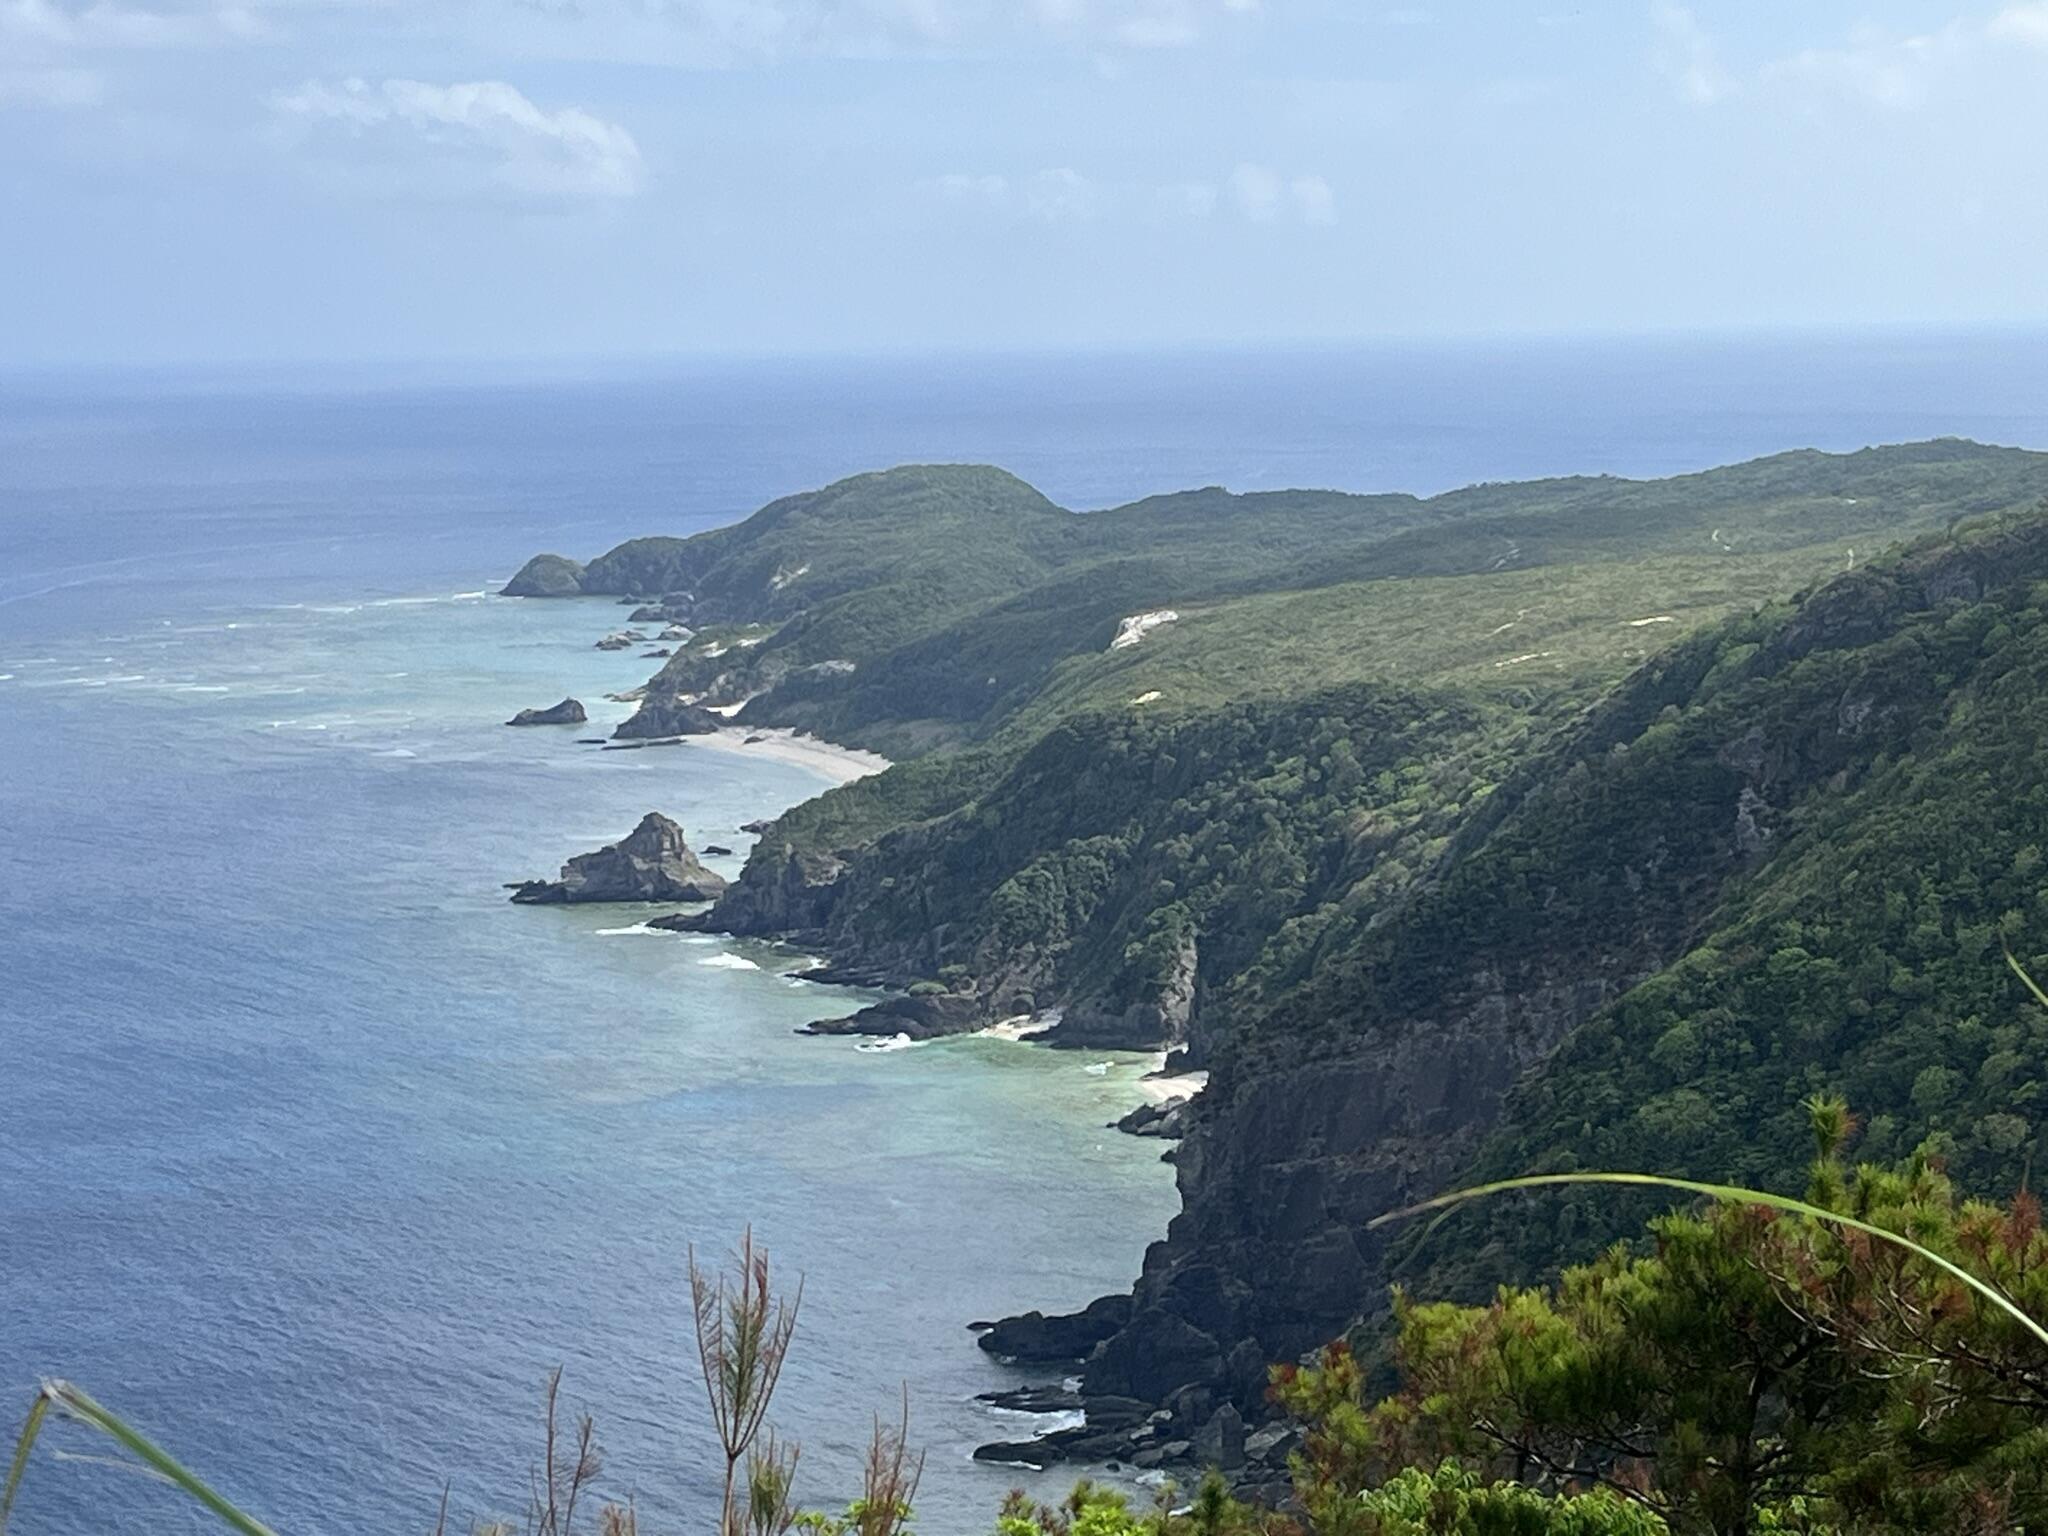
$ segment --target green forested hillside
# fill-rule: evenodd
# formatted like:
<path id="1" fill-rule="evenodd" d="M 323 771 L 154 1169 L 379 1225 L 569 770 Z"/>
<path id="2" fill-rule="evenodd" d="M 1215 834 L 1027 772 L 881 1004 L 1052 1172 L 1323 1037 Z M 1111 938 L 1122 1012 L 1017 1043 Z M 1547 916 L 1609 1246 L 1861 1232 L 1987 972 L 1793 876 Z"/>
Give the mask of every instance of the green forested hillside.
<path id="1" fill-rule="evenodd" d="M 1606 678 L 1671 638 L 1671 625 L 1628 630 L 1631 621 L 1672 616 L 1682 628 L 1871 557 L 1881 545 L 1965 516 L 2026 505 L 2041 492 L 2040 456 L 1946 440 L 1839 455 L 1802 452 L 1658 482 L 1597 478 L 1481 486 L 1430 498 L 1303 491 L 1234 495 L 1216 489 L 1158 497 L 1087 515 L 1064 512 L 1003 471 L 971 466 L 914 467 L 867 475 L 773 504 L 741 523 L 685 539 L 637 539 L 590 562 L 578 591 L 662 597 L 707 633 L 678 652 L 655 682 L 657 694 L 746 705 L 747 722 L 801 726 L 903 756 L 1041 728 L 1081 702 L 1106 701 L 1128 679 L 1137 698 L 1151 683 L 1122 676 L 1153 648 L 1186 648 L 1182 669 L 1236 674 L 1223 686 L 1161 688 L 1164 708 L 1202 707 L 1250 693 L 1287 693 L 1363 675 L 1407 682 L 1410 656 L 1431 650 L 1428 627 L 1374 609 L 1446 603 L 1447 637 L 1464 646 L 1474 678 L 1495 665 L 1553 675 L 1587 661 Z M 1169 607 L 1182 616 L 1126 650 L 1109 649 L 1123 618 Z M 1500 582 L 1389 597 L 1366 586 L 1419 577 Z M 1633 566 L 1662 555 L 1669 565 L 1619 574 L 1604 585 L 1594 568 Z M 563 573 L 551 564 L 544 583 L 508 591 L 560 592 Z M 1569 592 L 1568 613 L 1549 616 L 1541 599 Z M 1532 573 L 1562 568 L 1578 573 L 1560 585 Z"/>
<path id="2" fill-rule="evenodd" d="M 1477 1208 L 1386 1249 L 1366 1224 L 1387 1209 L 1465 1181 L 1547 1169 L 1621 1168 L 1796 1188 L 1804 1181 L 1812 1095 L 1843 1095 L 1866 1117 L 1853 1153 L 1889 1162 L 1933 1140 L 1965 1189 L 2007 1196 L 2048 1148 L 2036 1102 L 2048 1072 L 2048 1026 L 2002 958 L 2003 945 L 2039 968 L 2048 951 L 2048 886 L 2038 869 L 2048 818 L 2039 765 L 2048 709 L 2048 510 L 1966 526 L 1792 601 L 1709 630 L 1665 653 L 1528 756 L 1459 822 L 1430 871 L 1369 903 L 1337 903 L 1299 924 L 1296 952 L 1257 995 L 1237 990 L 1228 1030 L 1210 1030 L 1215 1075 L 1195 1114 L 1182 1188 L 1188 1209 L 1147 1269 L 1130 1335 L 1094 1375 L 1099 1391 L 1171 1388 L 1138 1366 L 1181 1328 L 1224 1342 L 1250 1335 L 1274 1359 L 1299 1353 L 1341 1313 L 1372 1314 L 1395 1277 L 1430 1295 L 1482 1296 L 1495 1281 L 1536 1279 L 1635 1230 L 1655 1204 L 1587 1190 Z"/>
<path id="3" fill-rule="evenodd" d="M 1639 1228 L 1645 1205 L 1582 1193 L 1464 1212 L 1425 1237 L 1369 1233 L 1372 1217 L 1466 1177 L 1604 1165 L 1798 1185 L 1810 1095 L 1841 1093 L 1865 1116 L 1855 1152 L 1895 1160 L 1933 1137 L 1964 1187 L 2002 1194 L 2048 1147 L 2035 1103 L 2048 1077 L 2048 1026 L 2021 1008 L 2003 945 L 2048 971 L 2048 802 L 2037 781 L 2048 722 L 2048 457 L 1947 441 L 1837 456 L 1803 452 L 1662 482 L 1576 479 L 1413 497 L 1195 492 L 1077 516 L 986 470 L 866 476 L 699 541 L 661 545 L 633 591 L 692 580 L 708 626 L 650 685 L 654 698 L 741 705 L 740 722 L 792 724 L 901 755 L 898 767 L 792 810 L 762 838 L 736 886 L 698 926 L 802 937 L 846 972 L 911 990 L 921 1029 L 967 1028 L 1019 1010 L 1059 1015 L 1056 1043 L 1177 1044 L 1211 1075 L 1178 1154 L 1184 1208 L 1084 1376 L 1093 1401 L 1163 1403 L 1191 1436 L 1226 1402 L 1259 1412 L 1263 1362 L 1295 1356 L 1381 1308 L 1392 1277 L 1453 1296 L 1543 1275 Z"/>
<path id="4" fill-rule="evenodd" d="M 2048 1155 L 2048 1015 L 2030 1005 L 2001 959 L 2007 947 L 2038 972 L 2048 969 L 2048 748 L 2048 531 L 2038 524 L 1966 535 L 1953 557 L 1976 567 L 1934 603 L 1913 592 L 1917 560 L 1830 591 L 1822 623 L 1864 642 L 1789 655 L 1787 638 L 1734 627 L 1717 635 L 1715 664 L 1692 697 L 1669 707 L 1616 764 L 1618 803 L 1644 805 L 1645 759 L 1711 761 L 1751 795 L 1760 862 L 1722 893 L 1686 951 L 1573 1033 L 1511 1099 L 1475 1166 L 1480 1172 L 1643 1166 L 1770 1185 L 1794 1176 L 1806 1135 L 1801 1100 L 1817 1091 L 1839 1093 L 1866 1113 L 1856 1152 L 1881 1163 L 1901 1159 L 1932 1136 L 1964 1188 L 2005 1195 Z M 1624 1209 L 1578 1197 L 1486 1214 L 1484 1239 L 1511 1269 L 1556 1261 L 1560 1233 L 1587 1245 L 1623 1230 Z"/>

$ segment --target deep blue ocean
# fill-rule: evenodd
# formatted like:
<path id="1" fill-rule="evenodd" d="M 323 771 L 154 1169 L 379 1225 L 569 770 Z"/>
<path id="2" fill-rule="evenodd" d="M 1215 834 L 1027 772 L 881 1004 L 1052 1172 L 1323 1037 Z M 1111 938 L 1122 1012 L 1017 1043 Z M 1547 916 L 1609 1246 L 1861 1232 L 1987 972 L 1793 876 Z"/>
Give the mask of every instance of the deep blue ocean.
<path id="1" fill-rule="evenodd" d="M 802 957 L 770 946 L 637 933 L 632 911 L 513 909 L 500 887 L 623 833 L 649 808 L 744 853 L 737 826 L 820 790 L 809 769 L 706 748 L 610 754 L 499 725 L 515 708 L 633 686 L 656 664 L 591 648 L 619 613 L 605 602 L 524 603 L 488 595 L 531 552 L 591 555 L 634 533 L 687 533 L 850 472 L 911 460 L 995 461 L 1077 509 L 1193 484 L 1435 490 L 1476 480 L 1591 471 L 1660 475 L 1801 445 L 1840 448 L 1947 433 L 2048 448 L 2048 337 L 1987 334 L 1451 345 L 1343 353 L 861 360 L 461 374 L 0 376 L 0 1425 L 16 1421 L 40 1375 L 68 1376 L 127 1413 L 282 1531 L 426 1531 L 447 1480 L 454 1517 L 520 1511 L 547 1369 L 598 1416 L 609 1494 L 634 1494 L 652 1530 L 703 1528 L 716 1490 L 689 1329 L 683 1255 L 754 1232 L 808 1289 L 776 1422 L 806 1442 L 801 1492 L 818 1504 L 844 1499 L 870 1418 L 908 1384 L 915 1438 L 930 1449 L 920 1524 L 931 1536 L 985 1528 L 1012 1473 L 972 1465 L 972 1445 L 1032 1430 L 972 1400 L 1008 1378 L 974 1347 L 967 1321 L 1125 1286 L 1177 1205 L 1157 1144 L 1107 1132 L 1150 1062 L 974 1038 L 882 1053 L 791 1032 L 861 999 L 789 979 Z M 28 1476 L 18 1531 L 205 1530 L 203 1516 L 143 1476 L 45 1453 Z M 58 1430 L 45 1446 L 87 1456 L 105 1447 Z"/>

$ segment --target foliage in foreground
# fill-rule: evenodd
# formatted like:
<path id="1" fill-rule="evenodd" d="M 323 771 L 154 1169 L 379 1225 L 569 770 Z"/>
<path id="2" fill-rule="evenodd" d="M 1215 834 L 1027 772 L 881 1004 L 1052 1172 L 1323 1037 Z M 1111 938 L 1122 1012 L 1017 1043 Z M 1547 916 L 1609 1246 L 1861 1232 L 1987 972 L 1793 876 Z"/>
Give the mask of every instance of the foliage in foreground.
<path id="1" fill-rule="evenodd" d="M 1397 1299 L 1399 1392 L 1377 1398 L 1367 1364 L 1339 1343 L 1310 1368 L 1275 1370 L 1273 1401 L 1305 1429 L 1286 1512 L 1239 1503 L 1213 1473 L 1184 1506 L 1165 1488 L 1153 1508 L 1134 1508 L 1120 1491 L 1084 1483 L 1055 1507 L 1012 1495 L 995 1522 L 995 1536 L 1894 1536 L 1936 1531 L 1962 1536 L 2048 1530 L 2048 1310 L 2048 1233 L 2030 1193 L 2001 1206 L 1960 1197 L 1935 1159 L 1923 1154 L 1896 1169 L 1844 1167 L 1839 1154 L 1853 1127 L 1840 1101 L 1810 1105 L 1817 1149 L 1806 1203 L 1753 1192 L 1654 1221 L 1652 1252 L 1620 1246 L 1547 1288 L 1505 1288 L 1483 1308 Z M 748 1244 L 732 1279 L 696 1275 L 707 1384 L 734 1480 L 722 1536 L 905 1536 L 921 1462 L 907 1447 L 907 1424 L 877 1427 L 861 1495 L 842 1515 L 799 1511 L 792 1494 L 797 1450 L 761 1427 L 795 1317 L 770 1284 L 765 1257 Z M 75 1387 L 45 1387 L 0 1501 L 0 1531 L 46 1409 L 98 1429 L 246 1536 L 272 1535 Z M 567 1536 L 602 1463 L 588 1418 L 558 1435 L 551 1382 L 544 1446 L 525 1523 L 477 1530 Z M 638 1536 L 632 1507 L 598 1503 L 600 1536 Z"/>
<path id="2" fill-rule="evenodd" d="M 1839 1100 L 1810 1105 L 1818 1149 L 1808 1193 L 1814 1214 L 1745 1201 L 1656 1219 L 1652 1253 L 1619 1246 L 1545 1289 L 1504 1288 L 1483 1308 L 1396 1298 L 1401 1391 L 1367 1409 L 1357 1362 L 1337 1348 L 1313 1371 L 1279 1373 L 1278 1397 L 1315 1426 L 1307 1450 L 1321 1486 L 1341 1490 L 1368 1484 L 1378 1469 L 1452 1453 L 1481 1457 L 1541 1489 L 1605 1486 L 1685 1535 L 1738 1536 L 1769 1530 L 1981 1533 L 2048 1530 L 2048 1333 L 2048 1247 L 2038 1199 L 2025 1191 L 2004 1206 L 1960 1197 L 1936 1159 L 1924 1152 L 1898 1168 L 1844 1168 L 1838 1154 L 1852 1127 Z"/>

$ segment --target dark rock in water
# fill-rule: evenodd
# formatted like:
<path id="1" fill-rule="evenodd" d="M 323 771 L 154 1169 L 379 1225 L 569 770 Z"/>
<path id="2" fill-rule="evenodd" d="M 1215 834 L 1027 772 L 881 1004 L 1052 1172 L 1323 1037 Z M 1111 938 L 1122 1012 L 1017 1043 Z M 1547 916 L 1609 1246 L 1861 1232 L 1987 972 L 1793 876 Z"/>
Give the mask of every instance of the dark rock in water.
<path id="1" fill-rule="evenodd" d="M 978 1000 L 971 995 L 943 993 L 933 995 L 896 997 L 869 1006 L 846 1018 L 818 1021 L 804 1026 L 798 1033 L 814 1035 L 861 1035 L 887 1038 L 902 1035 L 921 1040 L 968 1032 L 984 1023 L 984 1012 Z"/>
<path id="2" fill-rule="evenodd" d="M 554 706 L 539 709 L 531 708 L 521 709 L 506 724 L 513 726 L 568 725 L 586 723 L 588 716 L 580 701 L 572 697 L 564 699 Z"/>
<path id="3" fill-rule="evenodd" d="M 529 904 L 652 901 L 699 901 L 716 899 L 726 889 L 727 881 L 702 866 L 685 842 L 682 826 L 658 813 L 649 813 L 629 836 L 617 844 L 569 860 L 556 882 L 530 881 L 514 890 L 512 901 Z"/>
<path id="4" fill-rule="evenodd" d="M 1131 1135 L 1176 1139 L 1184 1135 L 1186 1099 L 1167 1103 L 1148 1103 L 1139 1105 L 1110 1126 Z"/>
<path id="5" fill-rule="evenodd" d="M 994 1443 L 978 1447 L 973 1454 L 978 1461 L 1025 1465 L 1040 1468 L 1063 1462 L 1103 1463 L 1131 1456 L 1133 1436 L 1125 1429 L 1101 1429 L 1090 1423 L 1074 1428 L 1054 1430 L 1031 1440 Z"/>
<path id="6" fill-rule="evenodd" d="M 628 649 L 637 642 L 620 633 L 614 633 L 595 642 L 595 648 L 605 651 L 620 651 Z"/>
<path id="7" fill-rule="evenodd" d="M 743 744 L 757 744 L 766 740 L 766 736 L 758 734 L 746 736 Z"/>
<path id="8" fill-rule="evenodd" d="M 758 836 L 767 832 L 773 825 L 773 821 L 764 819 L 742 823 L 738 830 L 745 833 Z"/>
<path id="9" fill-rule="evenodd" d="M 720 931 L 712 925 L 713 913 L 706 911 L 691 913 L 671 913 L 648 919 L 646 925 L 650 928 L 665 931 L 700 933 Z"/>
<path id="10" fill-rule="evenodd" d="M 734 853 L 731 848 L 723 845 L 707 844 L 701 851 L 704 856 L 730 856 Z"/>
<path id="11" fill-rule="evenodd" d="M 661 623 L 680 627 L 687 624 L 693 613 L 694 601 L 690 593 L 668 593 L 658 601 L 643 604 L 635 608 L 629 618 L 632 623 Z M 621 601 L 629 603 L 636 600 L 627 597 Z"/>
<path id="12" fill-rule="evenodd" d="M 987 1392 L 978 1395 L 977 1400 L 997 1408 L 1018 1412 L 1047 1414 L 1077 1411 L 1083 1407 L 1083 1400 L 1077 1391 L 1062 1384 L 1047 1384 Z"/>
<path id="13" fill-rule="evenodd" d="M 1158 1403 L 1186 1384 L 1219 1381 L 1224 1375 L 1224 1351 L 1216 1336 L 1198 1328 L 1177 1313 L 1155 1306 L 1137 1313 L 1088 1360 L 1083 1387 L 1087 1393 L 1136 1397 Z"/>
<path id="14" fill-rule="evenodd" d="M 500 591 L 505 596 L 550 598 L 583 596 L 582 579 L 585 567 L 578 562 L 558 555 L 542 554 L 531 558 Z"/>
<path id="15" fill-rule="evenodd" d="M 708 711 L 676 699 L 650 696 L 642 701 L 639 709 L 616 729 L 614 736 L 619 739 L 646 739 L 716 733 L 724 723 Z"/>
<path id="16" fill-rule="evenodd" d="M 606 738 L 578 738 L 576 744 L 606 746 Z"/>
<path id="17" fill-rule="evenodd" d="M 978 1446 L 972 1454 L 975 1461 L 1042 1469 L 1061 1459 L 1041 1440 L 1018 1442 L 996 1442 Z"/>
<path id="18" fill-rule="evenodd" d="M 1027 1364 L 1075 1363 L 1087 1358 L 1096 1347 L 1129 1323 L 1133 1299 L 1126 1294 L 1101 1297 L 1078 1313 L 1048 1316 L 1036 1310 L 998 1321 L 982 1332 L 977 1342 L 982 1349 L 1001 1358 Z"/>
<path id="19" fill-rule="evenodd" d="M 826 962 L 791 974 L 803 980 L 817 984 L 872 988 L 887 987 L 890 983 L 890 973 L 886 966 L 857 960 L 841 962 Z M 981 1327 L 994 1326 L 984 1323 Z"/>
<path id="20" fill-rule="evenodd" d="M 1083 1399 L 1090 1431 L 1134 1431 L 1147 1422 L 1153 1410 L 1151 1404 L 1128 1398 L 1101 1396 Z"/>
<path id="21" fill-rule="evenodd" d="M 658 647 L 641 653 L 641 659 L 664 659 L 672 656 L 672 650 L 665 648 Z"/>

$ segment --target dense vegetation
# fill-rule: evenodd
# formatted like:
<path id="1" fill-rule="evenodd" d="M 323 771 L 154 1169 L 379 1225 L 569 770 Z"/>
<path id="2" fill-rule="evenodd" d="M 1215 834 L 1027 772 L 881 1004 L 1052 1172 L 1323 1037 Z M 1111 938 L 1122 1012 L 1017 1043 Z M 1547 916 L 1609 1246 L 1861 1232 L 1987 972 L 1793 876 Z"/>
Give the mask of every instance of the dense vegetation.
<path id="1" fill-rule="evenodd" d="M 1468 681 L 1483 682 L 1495 664 L 1523 656 L 1507 683 L 1612 680 L 1670 634 L 1627 627 L 1631 620 L 1670 616 L 1677 631 L 1739 609 L 1956 517 L 2021 507 L 2039 497 L 2044 475 L 2039 455 L 1947 441 L 1835 456 L 1804 452 L 1660 482 L 1597 477 L 1475 487 L 1431 498 L 1304 491 L 1235 495 L 1211 488 L 1082 515 L 1065 512 L 999 469 L 931 465 L 865 475 L 771 504 L 744 522 L 685 539 L 635 539 L 580 568 L 575 591 L 669 599 L 707 634 L 665 666 L 656 690 L 748 704 L 747 721 L 798 725 L 904 756 L 1014 731 L 1029 735 L 1083 704 L 1119 707 L 1156 687 L 1168 712 L 1363 677 L 1412 683 L 1404 667 L 1442 638 L 1462 646 Z M 1121 619 L 1170 606 L 1183 618 L 1130 650 L 1108 650 Z M 548 556 L 536 594 L 560 593 L 566 563 Z M 1608 572 L 1516 581 L 1517 574 L 1591 566 Z M 1179 653 L 1156 677 L 1137 662 L 1168 646 Z M 1292 604 L 1239 606 L 1262 594 L 1319 594 Z M 761 626 L 743 650 L 730 647 L 733 624 Z M 1395 591 L 1427 577 L 1454 579 L 1440 588 Z"/>
<path id="2" fill-rule="evenodd" d="M 1477 962 L 1513 972 L 1634 955 L 1644 977 L 1571 1032 L 1511 1097 L 1473 1168 L 1480 1175 L 1587 1166 L 1644 1167 L 1776 1186 L 1798 1168 L 1806 1096 L 1839 1091 L 1870 1110 L 1867 1154 L 1894 1160 L 1933 1136 L 1970 1187 L 2009 1190 L 2047 1148 L 2039 1103 L 2048 1069 L 2048 1020 L 2021 1000 L 1998 955 L 2008 945 L 2038 966 L 2048 945 L 2048 886 L 2040 872 L 2048 811 L 2038 760 L 2048 709 L 2048 523 L 2038 518 L 1983 527 L 1836 584 L 1789 617 L 1766 613 L 1700 637 L 1625 689 L 1570 749 L 1543 763 L 1522 804 L 1405 916 L 1369 942 L 1332 944 L 1314 984 L 1290 1002 L 1279 1027 L 1357 1016 L 1398 1019 L 1430 1006 Z M 1471 1216 L 1458 1266 L 1469 1280 L 1522 1272 L 1613 1236 L 1640 1213 L 1578 1194 L 1513 1215 Z M 1504 1266 L 1473 1268 L 1474 1251 Z"/>
<path id="3" fill-rule="evenodd" d="M 2040 1020 L 2017 1015 L 1996 946 L 2048 952 L 2039 863 L 2048 814 L 2031 760 L 2042 728 L 2048 460 L 1949 441 L 1836 456 L 1802 452 L 1661 482 L 1584 479 L 1479 487 L 1434 498 L 1186 493 L 1076 517 L 988 470 L 913 470 L 859 478 L 671 551 L 630 585 L 651 592 L 698 560 L 716 624 L 656 677 L 655 695 L 747 702 L 740 719 L 797 724 L 909 755 L 897 769 L 797 808 L 766 837 L 711 925 L 801 936 L 853 971 L 952 1002 L 934 1028 L 1061 1009 L 1055 1040 L 1182 1044 L 1214 1073 L 1181 1161 L 1187 1214 L 1148 1266 L 1127 1340 L 1090 1374 L 1090 1390 L 1150 1398 L 1196 1383 L 1253 1406 L 1239 1355 L 1290 1356 L 1342 1325 L 1392 1265 L 1441 1294 L 1475 1296 L 1496 1280 L 1548 1273 L 1639 1225 L 1647 1205 L 1580 1193 L 1463 1214 L 1427 1249 L 1352 1236 L 1372 1214 L 1460 1177 L 1609 1164 L 1784 1184 L 1798 1177 L 1805 1097 L 1845 1091 L 1868 1110 L 1871 1154 L 1897 1158 L 1934 1134 L 1972 1187 L 2003 1188 L 2042 1150 Z M 859 578 L 804 597 L 823 560 L 848 562 Z M 920 582 L 946 589 L 965 562 L 959 600 L 901 601 Z M 1135 614 L 1171 612 L 1132 644 L 1111 643 Z"/>

